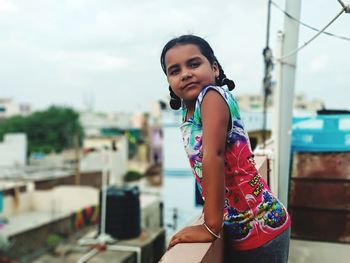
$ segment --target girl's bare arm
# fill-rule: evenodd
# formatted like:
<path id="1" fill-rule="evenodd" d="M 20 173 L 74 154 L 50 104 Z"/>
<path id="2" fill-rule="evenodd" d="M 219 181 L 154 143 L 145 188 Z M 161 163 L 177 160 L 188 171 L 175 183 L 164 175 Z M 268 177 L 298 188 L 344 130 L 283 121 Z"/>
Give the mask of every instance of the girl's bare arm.
<path id="1" fill-rule="evenodd" d="M 220 94 L 213 90 L 209 90 L 203 100 L 201 107 L 202 124 L 203 130 L 202 144 L 203 150 L 202 171 L 204 183 L 204 195 L 205 199 L 204 210 L 204 219 L 208 227 L 215 233 L 219 233 L 221 230 L 223 219 L 225 185 L 224 162 L 224 156 L 228 124 L 230 119 L 228 106 Z"/>
<path id="2" fill-rule="evenodd" d="M 224 165 L 224 156 L 226 137 L 229 120 L 229 110 L 221 95 L 215 91 L 209 90 L 203 100 L 201 108 L 201 112 L 203 129 L 203 149 L 202 171 L 204 183 L 203 191 L 204 191 L 205 202 L 203 210 L 204 212 L 204 219 L 207 226 L 214 234 L 214 235 L 209 232 L 204 225 L 199 225 L 186 227 L 174 235 L 170 241 L 168 249 L 179 243 L 194 242 L 211 242 L 215 240 L 215 235 L 219 234 L 222 228 L 225 184 Z"/>

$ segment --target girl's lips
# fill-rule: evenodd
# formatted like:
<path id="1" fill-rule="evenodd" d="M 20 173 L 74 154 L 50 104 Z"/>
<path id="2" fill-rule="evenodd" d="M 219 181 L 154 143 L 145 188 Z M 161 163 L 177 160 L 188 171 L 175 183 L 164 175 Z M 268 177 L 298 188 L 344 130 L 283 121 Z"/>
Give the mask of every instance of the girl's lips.
<path id="1" fill-rule="evenodd" d="M 189 83 L 184 86 L 183 85 L 183 89 L 191 88 L 193 86 L 198 84 L 198 82 L 191 82 Z"/>

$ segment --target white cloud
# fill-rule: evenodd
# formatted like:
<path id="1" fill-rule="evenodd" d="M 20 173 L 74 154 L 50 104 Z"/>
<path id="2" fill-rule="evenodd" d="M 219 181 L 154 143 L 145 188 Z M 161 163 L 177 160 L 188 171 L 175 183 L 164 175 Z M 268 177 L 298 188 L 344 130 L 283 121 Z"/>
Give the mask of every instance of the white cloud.
<path id="1" fill-rule="evenodd" d="M 5 50 L 11 50 L 18 51 L 25 50 L 27 46 L 26 47 L 26 43 L 18 39 L 13 38 L 11 39 L 7 39 L 3 41 L 0 42 L 0 48 L 3 48 Z"/>
<path id="2" fill-rule="evenodd" d="M 112 55 L 94 51 L 88 52 L 78 52 L 62 51 L 58 51 L 51 56 L 48 60 L 54 63 L 62 64 L 61 66 L 71 70 L 94 71 L 99 71 L 109 72 L 125 70 L 129 68 L 132 64 L 130 60 L 121 56 Z M 48 56 L 44 55 L 43 59 Z"/>
<path id="3" fill-rule="evenodd" d="M 326 54 L 322 54 L 313 58 L 310 63 L 310 70 L 314 72 L 319 72 L 323 71 L 328 68 L 327 67 L 329 60 L 327 55 Z"/>
<path id="4" fill-rule="evenodd" d="M 85 4 L 83 3 L 87 1 L 84 0 L 65 0 L 65 3 L 67 7 L 74 9 L 79 9 Z"/>
<path id="5" fill-rule="evenodd" d="M 76 93 L 70 99 L 75 101 L 81 91 L 87 89 L 98 96 L 99 110 L 133 109 L 138 105 L 147 110 L 151 101 L 167 95 L 167 84 L 159 64 L 159 57 L 163 46 L 170 38 L 187 33 L 193 33 L 206 38 L 213 48 L 228 77 L 233 78 L 237 83 L 236 92 L 260 92 L 263 73 L 263 59 L 261 53 L 265 45 L 267 1 L 187 0 L 170 1 L 158 0 L 147 1 L 141 0 L 128 1 L 118 0 L 51 0 L 22 1 L 18 0 L 0 0 L 0 70 L 7 74 L 0 74 L 0 85 L 2 94 L 41 104 L 45 101 L 45 105 L 68 99 L 65 94 Z M 323 92 L 331 81 L 335 81 L 339 74 L 336 90 L 345 90 L 349 82 L 348 74 L 350 65 L 346 60 L 348 42 L 325 36 L 320 38 L 298 54 L 298 64 L 297 85 L 300 91 L 306 90 L 308 94 L 317 94 L 321 99 L 330 100 L 329 92 Z M 303 1 L 301 20 L 314 26 L 320 28 L 340 9 L 337 1 L 320 0 L 316 3 L 324 7 L 315 17 L 314 12 L 315 1 Z M 271 21 L 270 45 L 275 54 L 276 31 L 283 28 L 283 14 L 273 7 Z M 328 31 L 347 36 L 350 25 L 346 15 L 344 15 Z M 300 43 L 309 39 L 308 30 L 304 28 L 300 33 Z M 284 9 L 285 0 L 275 0 Z M 139 96 L 130 96 L 130 90 Z M 60 92 L 53 92 L 56 87 Z"/>
<path id="6" fill-rule="evenodd" d="M 0 12 L 16 12 L 18 10 L 17 6 L 8 0 L 0 0 Z"/>

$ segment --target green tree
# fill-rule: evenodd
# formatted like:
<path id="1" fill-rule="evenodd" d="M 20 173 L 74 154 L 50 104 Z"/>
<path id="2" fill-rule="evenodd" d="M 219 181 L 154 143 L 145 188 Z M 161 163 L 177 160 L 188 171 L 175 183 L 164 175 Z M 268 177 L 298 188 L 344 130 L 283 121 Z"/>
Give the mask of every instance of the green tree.
<path id="1" fill-rule="evenodd" d="M 26 133 L 28 140 L 28 149 L 29 153 L 36 152 L 43 152 L 48 153 L 52 151 L 60 152 L 64 149 L 73 148 L 73 138 L 76 133 L 81 144 L 83 133 L 83 129 L 79 121 L 79 113 L 68 107 L 54 106 L 50 106 L 47 110 L 34 112 L 34 113 L 26 117 L 20 116 L 14 116 L 0 123 L 0 138 L 2 139 L 5 133 L 22 132 Z"/>

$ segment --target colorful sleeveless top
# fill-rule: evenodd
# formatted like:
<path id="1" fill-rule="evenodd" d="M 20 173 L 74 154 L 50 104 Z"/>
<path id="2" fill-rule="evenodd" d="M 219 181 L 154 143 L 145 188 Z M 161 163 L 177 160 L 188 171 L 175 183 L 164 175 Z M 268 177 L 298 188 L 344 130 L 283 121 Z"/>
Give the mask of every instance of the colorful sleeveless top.
<path id="1" fill-rule="evenodd" d="M 211 89 L 216 91 L 221 95 L 228 105 L 231 116 L 232 125 L 228 132 L 226 140 L 226 148 L 224 156 L 225 166 L 225 190 L 224 223 L 225 238 L 230 238 L 234 250 L 246 250 L 259 247 L 271 240 L 285 230 L 290 226 L 290 219 L 287 211 L 280 201 L 273 195 L 267 184 L 259 174 L 255 166 L 254 157 L 250 145 L 249 139 L 241 121 L 239 110 L 236 102 L 231 93 L 222 87 L 214 86 L 207 86 L 202 90 L 197 99 L 194 112 L 192 117 L 185 122 L 185 118 L 187 110 L 183 109 L 183 123 L 180 127 L 187 155 L 198 186 L 203 198 L 202 153 L 202 127 L 200 107 L 205 94 Z"/>

